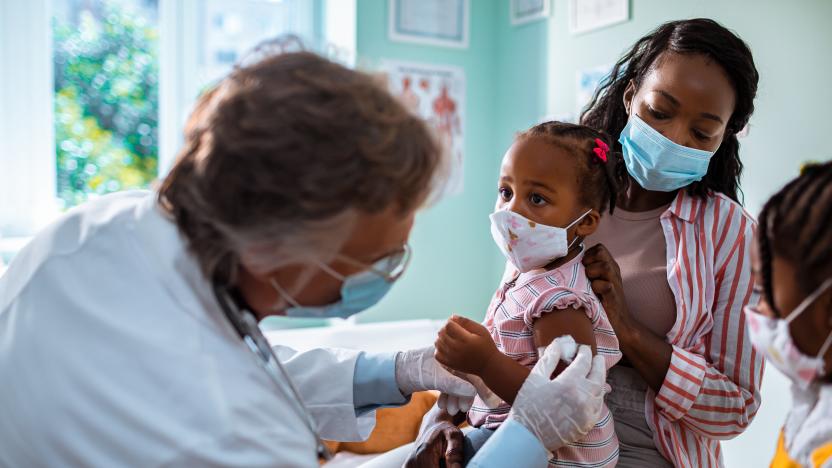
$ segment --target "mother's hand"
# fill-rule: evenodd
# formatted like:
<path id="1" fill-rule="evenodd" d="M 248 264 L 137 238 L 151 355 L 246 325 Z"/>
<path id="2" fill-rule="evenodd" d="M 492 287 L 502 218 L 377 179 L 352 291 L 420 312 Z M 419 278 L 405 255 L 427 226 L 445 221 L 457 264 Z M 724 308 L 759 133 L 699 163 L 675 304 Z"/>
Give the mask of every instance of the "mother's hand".
<path id="1" fill-rule="evenodd" d="M 445 460 L 445 467 L 454 468 L 462 466 L 464 454 L 463 448 L 464 438 L 462 431 L 453 423 L 452 418 L 435 406 L 426 416 L 419 436 L 414 445 L 414 450 L 408 457 L 404 465 L 405 468 L 434 468 L 440 466 L 440 461 Z"/>
<path id="2" fill-rule="evenodd" d="M 583 262 L 587 276 L 591 282 L 592 289 L 600 300 L 619 341 L 619 346 L 623 354 L 657 394 L 661 389 L 669 367 L 673 350 L 670 344 L 661 336 L 655 334 L 640 323 L 632 318 L 626 305 L 619 266 L 603 244 L 598 244 L 589 249 L 584 255 Z"/>
<path id="3" fill-rule="evenodd" d="M 582 260 L 585 267 L 586 274 L 591 282 L 591 287 L 600 300 L 610 322 L 617 334 L 622 334 L 626 332 L 626 327 L 630 325 L 630 317 L 625 300 L 620 270 L 618 264 L 603 244 L 598 244 L 587 250 Z"/>

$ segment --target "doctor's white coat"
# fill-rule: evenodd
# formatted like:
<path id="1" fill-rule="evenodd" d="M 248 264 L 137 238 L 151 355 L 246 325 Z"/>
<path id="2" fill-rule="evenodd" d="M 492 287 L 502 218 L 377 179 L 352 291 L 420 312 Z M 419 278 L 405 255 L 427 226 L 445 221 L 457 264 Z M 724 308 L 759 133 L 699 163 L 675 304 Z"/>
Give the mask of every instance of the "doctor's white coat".
<path id="1" fill-rule="evenodd" d="M 0 281 L 0 467 L 71 466 L 265 466 L 318 467 L 314 439 L 283 390 L 270 379 L 224 317 L 193 257 L 189 255 L 174 224 L 158 210 L 153 193 L 137 192 L 106 196 L 73 211 L 40 234 L 16 257 Z M 276 348 L 325 439 L 360 440 L 368 437 L 374 423 L 374 412 L 356 418 L 353 400 L 353 374 L 358 353 L 340 350 L 316 350 L 305 353 Z"/>

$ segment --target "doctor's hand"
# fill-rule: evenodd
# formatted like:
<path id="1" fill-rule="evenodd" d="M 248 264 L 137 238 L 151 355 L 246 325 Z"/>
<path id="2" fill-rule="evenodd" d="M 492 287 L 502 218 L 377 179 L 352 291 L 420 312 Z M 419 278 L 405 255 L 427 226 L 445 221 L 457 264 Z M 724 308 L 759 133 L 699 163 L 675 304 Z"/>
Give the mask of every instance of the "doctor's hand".
<path id="1" fill-rule="evenodd" d="M 434 356 L 436 349 L 432 346 L 424 348 L 402 352 L 396 356 L 395 371 L 396 381 L 401 392 L 406 396 L 418 391 L 437 390 L 450 396 L 472 399 L 476 392 L 475 388 L 467 381 L 453 374 L 438 363 Z"/>
<path id="2" fill-rule="evenodd" d="M 537 437 L 548 450 L 553 452 L 567 444 L 572 443 L 584 437 L 600 419 L 604 401 L 604 388 L 606 377 L 606 370 L 603 357 L 599 355 L 593 358 L 590 346 L 581 345 L 574 360 L 556 378 L 550 379 L 563 353 L 561 348 L 562 338 L 557 338 L 547 348 L 518 393 L 508 417 L 521 424 Z"/>
<path id="3" fill-rule="evenodd" d="M 459 413 L 467 413 L 473 404 L 474 398 L 473 396 L 469 397 L 465 396 L 450 395 L 445 393 L 441 393 L 437 401 L 437 406 L 441 409 L 446 411 L 449 415 L 453 416 Z"/>
<path id="4" fill-rule="evenodd" d="M 451 371 L 454 374 L 466 380 L 472 384 L 476 390 L 477 394 L 488 408 L 492 409 L 496 408 L 502 404 L 502 400 L 488 388 L 482 379 L 475 375 Z M 467 413 L 473 403 L 474 397 L 464 397 L 449 395 L 442 393 L 437 402 L 437 406 L 441 409 L 446 411 L 449 415 L 453 416 L 459 413 Z"/>

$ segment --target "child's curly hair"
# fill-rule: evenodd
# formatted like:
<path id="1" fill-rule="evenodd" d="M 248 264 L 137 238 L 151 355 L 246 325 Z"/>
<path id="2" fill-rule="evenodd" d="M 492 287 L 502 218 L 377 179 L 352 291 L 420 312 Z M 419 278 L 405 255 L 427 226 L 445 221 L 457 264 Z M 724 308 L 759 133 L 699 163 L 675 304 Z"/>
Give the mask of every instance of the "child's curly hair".
<path id="1" fill-rule="evenodd" d="M 580 191 L 579 196 L 582 203 L 603 213 L 608 207 L 611 214 L 614 210 L 618 196 L 625 185 L 626 171 L 620 153 L 613 153 L 611 140 L 606 134 L 586 126 L 555 121 L 548 121 L 535 126 L 518 135 L 518 140 L 534 138 L 541 138 L 546 142 L 573 155 L 578 164 L 578 179 Z M 607 148 L 600 151 L 606 158 L 605 162 L 595 149 L 603 146 Z M 599 145 L 598 140 L 604 144 Z"/>

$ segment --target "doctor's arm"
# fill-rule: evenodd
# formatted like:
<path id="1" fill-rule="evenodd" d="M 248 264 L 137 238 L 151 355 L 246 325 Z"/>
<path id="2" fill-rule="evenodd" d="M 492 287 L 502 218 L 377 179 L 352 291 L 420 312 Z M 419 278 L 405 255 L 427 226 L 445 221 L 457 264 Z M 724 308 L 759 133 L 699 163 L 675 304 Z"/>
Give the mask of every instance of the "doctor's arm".
<path id="1" fill-rule="evenodd" d="M 404 404 L 412 393 L 420 391 L 435 390 L 457 397 L 472 400 L 475 393 L 474 387 L 468 382 L 452 374 L 438 363 L 434 356 L 436 351 L 433 346 L 395 353 L 380 353 L 376 354 L 362 353 L 357 360 L 354 381 L 354 396 L 356 411 L 365 411 L 374 409 L 380 406 Z"/>
<path id="2" fill-rule="evenodd" d="M 400 389 L 396 381 L 396 358 L 398 353 L 366 353 L 362 352 L 357 357 L 353 382 L 353 398 L 356 414 L 360 415 L 384 406 L 396 406 L 406 404 L 410 395 L 405 396 Z"/>
<path id="3" fill-rule="evenodd" d="M 364 440 L 372 430 L 375 420 L 372 410 L 384 406 L 393 406 L 405 404 L 412 392 L 427 390 L 436 390 L 462 396 L 473 397 L 475 391 L 469 383 L 452 375 L 435 362 L 433 347 L 394 353 L 367 353 L 344 349 L 315 349 L 300 353 L 287 347 L 274 345 L 273 349 L 291 377 L 324 438 L 343 441 Z"/>

